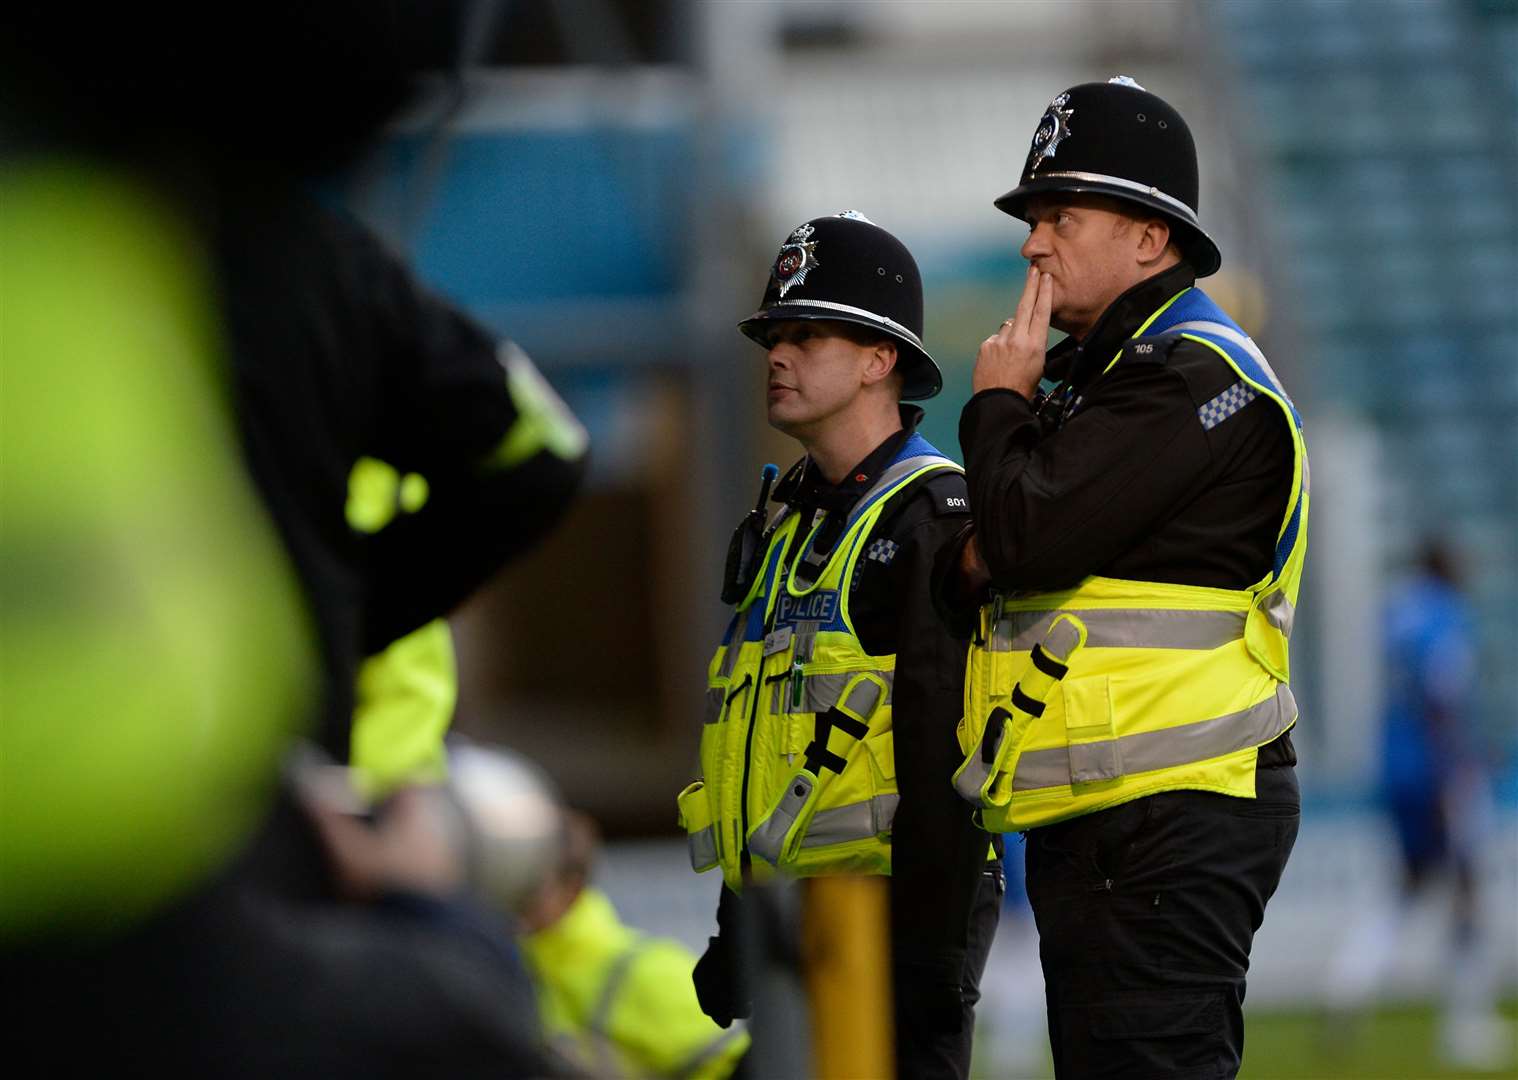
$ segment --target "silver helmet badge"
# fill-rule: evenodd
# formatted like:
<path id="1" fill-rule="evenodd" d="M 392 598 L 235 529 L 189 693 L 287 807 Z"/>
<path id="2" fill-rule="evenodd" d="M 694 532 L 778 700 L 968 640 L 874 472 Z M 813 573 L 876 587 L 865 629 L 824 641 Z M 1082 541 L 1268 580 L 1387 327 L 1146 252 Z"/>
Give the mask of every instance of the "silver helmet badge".
<path id="1" fill-rule="evenodd" d="M 819 242 L 808 240 L 816 228 L 808 223 L 798 227 L 783 244 L 773 266 L 771 276 L 779 291 L 779 295 L 783 298 L 791 287 L 803 284 L 808 273 L 819 264 L 815 253 Z"/>
<path id="2" fill-rule="evenodd" d="M 1063 93 L 1051 101 L 1032 139 L 1029 160 L 1026 171 L 1032 173 L 1046 160 L 1054 157 L 1061 142 L 1072 134 L 1069 123 L 1076 110 L 1068 108 L 1069 94 Z"/>

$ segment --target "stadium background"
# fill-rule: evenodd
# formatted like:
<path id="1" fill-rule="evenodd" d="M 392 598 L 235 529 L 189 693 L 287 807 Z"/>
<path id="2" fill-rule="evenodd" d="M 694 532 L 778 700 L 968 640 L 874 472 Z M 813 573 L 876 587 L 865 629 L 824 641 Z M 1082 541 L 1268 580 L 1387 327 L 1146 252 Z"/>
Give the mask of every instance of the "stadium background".
<path id="1" fill-rule="evenodd" d="M 425 279 L 528 349 L 591 429 L 595 447 L 591 489 L 549 548 L 509 572 L 454 619 L 461 664 L 460 729 L 515 746 L 545 764 L 570 801 L 594 813 L 613 838 L 602 877 L 628 918 L 700 946 L 710 928 L 716 883 L 689 877 L 673 822 L 672 797 L 692 772 L 702 669 L 723 615 L 716 595 L 722 549 L 767 460 L 786 465 L 793 451 L 762 424 L 760 355 L 731 328 L 757 302 L 776 242 L 801 219 L 856 208 L 903 238 L 925 270 L 928 345 L 945 371 L 945 393 L 929 406 L 926 434 L 952 455 L 976 344 L 1010 310 L 1024 228 L 989 205 L 1016 180 L 1036 118 L 1059 88 L 1124 72 L 1173 102 L 1192 124 L 1202 157 L 1202 220 L 1224 251 L 1224 271 L 1204 284 L 1264 346 L 1305 416 L 1314 469 L 1313 537 L 1295 653 L 1305 814 L 1302 837 L 1255 949 L 1247 1075 L 1421 1075 L 1418 1013 L 1397 1014 L 1385 1066 L 1333 1057 L 1306 1033 L 1329 951 L 1358 913 L 1395 889 L 1394 850 L 1372 806 L 1380 679 L 1377 650 L 1380 589 L 1430 531 L 1453 539 L 1469 557 L 1482 648 L 1479 729 L 1497 768 L 1497 821 L 1483 883 L 1512 989 L 1518 982 L 1518 724 L 1518 13 L 1513 0 L 1146 0 L 1142 2 L 579 2 L 483 4 L 463 87 L 445 81 L 391 131 L 380 153 L 340 184 L 342 197 L 414 258 Z M 1043 1067 L 1041 990 L 1031 932 L 1010 908 L 987 979 L 978 1069 L 986 1075 L 1037 1075 Z M 1440 981 L 1443 926 L 1431 908 L 1415 917 L 1384 992 L 1389 1005 L 1430 999 Z"/>

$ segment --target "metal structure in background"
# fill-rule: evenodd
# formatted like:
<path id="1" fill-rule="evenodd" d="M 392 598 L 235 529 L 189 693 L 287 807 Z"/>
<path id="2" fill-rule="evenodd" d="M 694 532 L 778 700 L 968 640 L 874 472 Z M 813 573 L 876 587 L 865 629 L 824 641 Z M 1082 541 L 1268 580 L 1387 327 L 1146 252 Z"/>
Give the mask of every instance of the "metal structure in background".
<path id="1" fill-rule="evenodd" d="M 1360 546 L 1317 543 L 1308 583 L 1319 596 L 1318 671 L 1342 675 L 1330 638 L 1345 635 L 1373 648 L 1380 613 L 1365 594 L 1409 557 L 1424 534 L 1442 534 L 1469 554 L 1483 650 L 1483 727 L 1496 748 L 1510 752 L 1518 674 L 1518 469 L 1518 315 L 1513 282 L 1518 279 L 1518 76 L 1518 6 L 1504 0 L 1387 0 L 1374 4 L 1333 4 L 1299 0 L 1215 0 L 1201 6 L 1213 34 L 1237 65 L 1240 104 L 1272 179 L 1266 189 L 1283 270 L 1274 286 L 1278 304 L 1299 312 L 1301 352 L 1314 398 L 1356 421 L 1336 432 L 1328 447 L 1379 457 L 1356 482 L 1377 484 L 1381 491 L 1349 493 L 1364 514 L 1340 531 Z M 1341 697 L 1328 715 L 1346 730 L 1340 741 L 1374 744 L 1378 683 L 1366 695 Z M 1321 622 L 1347 606 L 1362 616 L 1332 628 Z M 1316 504 L 1331 515 L 1347 511 L 1332 496 Z"/>

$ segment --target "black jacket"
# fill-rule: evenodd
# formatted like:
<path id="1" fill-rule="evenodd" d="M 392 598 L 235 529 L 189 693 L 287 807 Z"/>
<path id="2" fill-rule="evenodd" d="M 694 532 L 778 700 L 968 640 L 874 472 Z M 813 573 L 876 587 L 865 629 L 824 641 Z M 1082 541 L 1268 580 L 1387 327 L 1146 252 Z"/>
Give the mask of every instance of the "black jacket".
<path id="1" fill-rule="evenodd" d="M 1045 373 L 1059 384 L 1033 402 L 1011 389 L 989 389 L 974 396 L 962 411 L 960 428 L 977 543 L 997 589 L 1048 590 L 1070 587 L 1089 575 L 1234 589 L 1251 587 L 1269 571 L 1293 480 L 1293 444 L 1287 421 L 1264 395 L 1209 431 L 1199 420 L 1198 409 L 1237 380 L 1237 374 L 1207 346 L 1173 337 L 1165 349 L 1135 347 L 1127 342 L 1151 314 L 1173 296 L 1194 284 L 1194 273 L 1183 264 L 1133 287 L 1110 305 L 1084 340 L 1067 339 L 1048 354 Z M 938 567 L 937 591 L 957 630 L 964 631 L 974 606 L 953 593 L 953 574 L 962 540 L 947 547 Z M 1295 763 L 1288 732 L 1261 754 L 1261 765 Z"/>
<path id="2" fill-rule="evenodd" d="M 508 471 L 486 467 L 486 460 L 518 418 L 494 337 L 455 307 L 421 287 L 402 263 L 355 221 L 321 207 L 288 184 L 248 182 L 228 193 L 216 235 L 239 417 L 249 466 L 285 541 L 310 600 L 325 662 L 320 741 L 339 760 L 346 758 L 357 665 L 392 640 L 451 610 L 503 563 L 535 542 L 561 517 L 580 483 L 584 463 L 540 453 Z M 344 513 L 350 469 L 362 454 L 424 476 L 430 485 L 427 503 L 371 537 L 350 530 Z"/>

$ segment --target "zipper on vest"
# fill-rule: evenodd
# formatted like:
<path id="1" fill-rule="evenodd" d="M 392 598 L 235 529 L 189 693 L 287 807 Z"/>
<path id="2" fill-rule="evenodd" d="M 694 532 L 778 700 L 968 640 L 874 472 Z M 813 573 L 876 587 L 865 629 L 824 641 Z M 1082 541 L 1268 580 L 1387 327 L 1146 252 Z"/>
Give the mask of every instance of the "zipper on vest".
<path id="1" fill-rule="evenodd" d="M 762 677 L 755 682 L 751 698 L 745 740 L 743 767 L 740 789 L 740 825 L 738 838 L 740 855 L 740 872 L 746 879 L 751 863 L 751 856 L 747 842 L 748 830 L 748 812 L 747 795 L 749 786 L 753 739 L 757 720 L 758 705 L 765 692 L 765 682 Z M 762 676 L 763 662 L 761 658 L 760 672 Z"/>
<path id="2" fill-rule="evenodd" d="M 752 861 L 747 840 L 748 832 L 748 792 L 749 788 L 753 743 L 759 704 L 767 689 L 767 680 L 763 677 L 765 657 L 761 656 L 758 676 L 755 680 L 748 713 L 740 791 L 739 848 L 740 873 L 746 878 Z M 781 552 L 781 563 L 771 587 L 772 593 L 764 597 L 766 604 L 785 590 L 789 577 L 789 569 L 785 564 L 785 552 Z M 774 630 L 773 623 L 779 608 L 777 599 L 763 628 L 766 636 Z M 793 636 L 791 647 L 794 651 L 798 646 Z"/>

